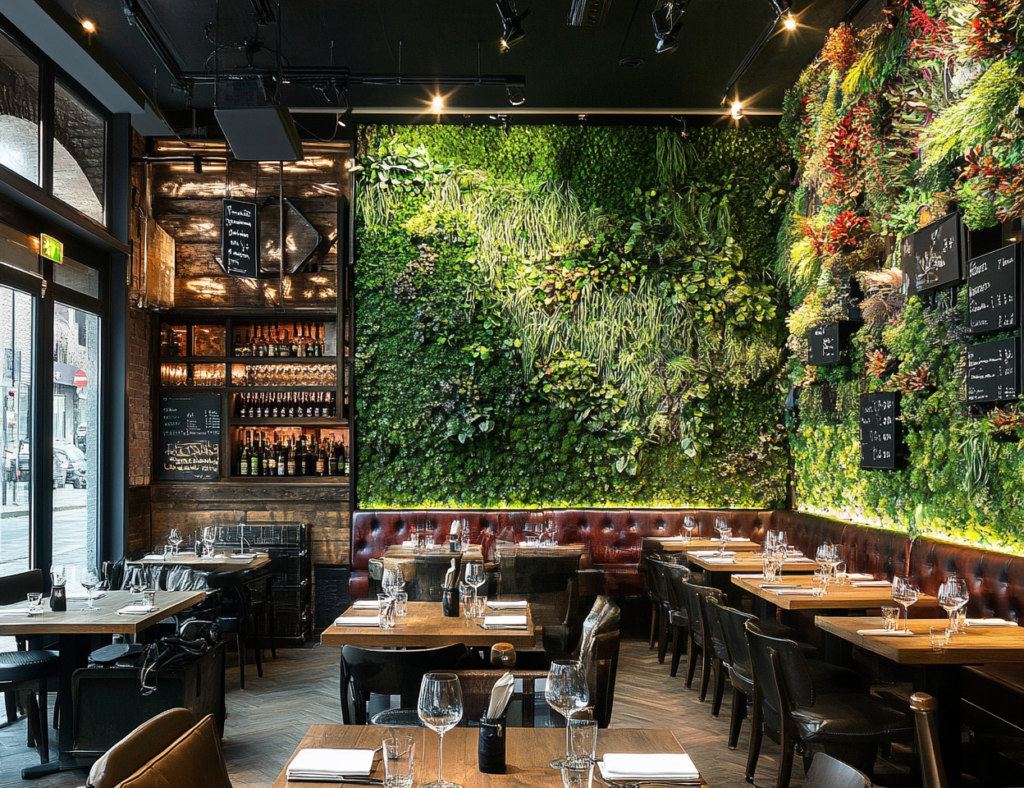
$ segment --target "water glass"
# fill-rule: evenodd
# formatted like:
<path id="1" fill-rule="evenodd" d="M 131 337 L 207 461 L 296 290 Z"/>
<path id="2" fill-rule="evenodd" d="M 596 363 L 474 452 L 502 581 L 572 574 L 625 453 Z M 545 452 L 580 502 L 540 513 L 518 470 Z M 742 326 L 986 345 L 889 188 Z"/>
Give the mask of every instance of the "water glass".
<path id="1" fill-rule="evenodd" d="M 900 611 L 898 607 L 888 606 L 883 606 L 881 609 L 883 620 L 883 629 L 886 631 L 898 631 L 899 615 Z"/>
<path id="2" fill-rule="evenodd" d="M 570 732 L 570 749 L 569 766 L 574 768 L 592 766 L 595 760 L 598 734 L 598 725 L 596 721 L 591 719 L 569 719 L 568 723 Z"/>
<path id="3" fill-rule="evenodd" d="M 464 616 L 468 618 L 472 618 L 476 605 L 476 589 L 472 586 L 461 582 L 459 585 L 460 604 Z"/>
<path id="4" fill-rule="evenodd" d="M 545 697 L 549 705 L 560 713 L 566 720 L 566 756 L 549 762 L 552 768 L 560 769 L 571 764 L 570 726 L 568 722 L 572 716 L 588 706 L 590 701 L 588 684 L 577 660 L 556 660 L 551 663 L 546 684 Z"/>
<path id="5" fill-rule="evenodd" d="M 776 579 L 776 563 L 772 555 L 767 553 L 762 556 L 762 567 L 764 580 L 768 583 L 774 583 Z"/>
<path id="6" fill-rule="evenodd" d="M 163 560 L 165 561 L 172 560 L 174 556 L 175 552 L 175 547 L 172 545 L 165 545 L 163 549 Z"/>
<path id="7" fill-rule="evenodd" d="M 826 568 L 815 571 L 812 581 L 813 596 L 819 598 L 826 596 L 830 577 L 829 570 Z"/>
<path id="8" fill-rule="evenodd" d="M 414 754 L 415 742 L 412 737 L 385 738 L 382 743 L 383 757 L 385 769 L 385 780 L 384 785 L 388 788 L 412 788 L 414 769 Z"/>
<path id="9" fill-rule="evenodd" d="M 395 627 L 395 603 L 393 598 L 387 594 L 378 594 L 378 622 L 381 630 L 387 630 Z"/>
<path id="10" fill-rule="evenodd" d="M 939 652 L 943 651 L 949 643 L 949 630 L 945 627 L 937 627 L 933 626 L 929 628 L 929 640 L 932 650 Z"/>
<path id="11" fill-rule="evenodd" d="M 408 610 L 408 593 L 403 591 L 399 591 L 392 596 L 394 603 L 396 617 L 406 617 Z"/>
<path id="12" fill-rule="evenodd" d="M 44 601 L 42 593 L 29 593 L 27 596 L 27 601 L 28 613 L 30 616 L 41 615 L 44 611 Z"/>
<path id="13" fill-rule="evenodd" d="M 593 784 L 593 777 L 594 765 L 576 768 L 572 767 L 563 768 L 560 770 L 562 780 L 563 788 L 591 788 Z"/>
<path id="14" fill-rule="evenodd" d="M 155 591 L 151 590 L 147 590 L 142 592 L 142 605 L 149 607 L 155 607 L 156 605 Z"/>

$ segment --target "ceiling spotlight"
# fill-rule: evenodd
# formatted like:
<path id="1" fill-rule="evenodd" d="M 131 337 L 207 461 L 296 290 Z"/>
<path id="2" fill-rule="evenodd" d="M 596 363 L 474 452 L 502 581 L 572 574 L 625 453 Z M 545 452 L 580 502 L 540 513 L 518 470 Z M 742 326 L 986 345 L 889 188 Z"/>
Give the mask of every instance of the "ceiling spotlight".
<path id="1" fill-rule="evenodd" d="M 96 32 L 96 25 L 92 21 L 88 20 L 82 20 L 82 27 L 87 33 L 92 34 Z"/>
<path id="2" fill-rule="evenodd" d="M 352 112 L 351 109 L 347 109 L 343 112 L 338 114 L 338 126 L 342 128 L 347 128 L 347 123 L 351 120 L 351 116 Z"/>
<path id="3" fill-rule="evenodd" d="M 656 41 L 656 52 L 663 53 L 675 51 L 678 47 L 678 33 L 682 23 L 682 17 L 690 0 L 657 0 L 652 16 Z"/>
<path id="4" fill-rule="evenodd" d="M 737 99 L 732 103 L 731 110 L 731 115 L 732 119 L 736 120 L 740 120 L 744 117 L 743 106 L 742 102 Z"/>
<path id="5" fill-rule="evenodd" d="M 496 4 L 502 24 L 502 37 L 499 44 L 500 50 L 503 54 L 522 41 L 527 36 L 520 23 L 529 15 L 529 8 L 520 15 L 516 9 L 515 0 L 496 0 Z"/>
<path id="6" fill-rule="evenodd" d="M 515 85 L 507 85 L 506 90 L 509 104 L 512 106 L 519 106 L 525 103 L 526 99 L 525 92 L 523 86 Z"/>
<path id="7" fill-rule="evenodd" d="M 783 19 L 783 24 L 786 30 L 791 31 L 796 30 L 797 26 L 797 22 L 795 18 L 790 11 Z"/>
<path id="8" fill-rule="evenodd" d="M 434 95 L 431 100 L 431 106 L 432 110 L 436 113 L 440 113 L 444 109 L 445 105 L 444 97 L 440 95 Z"/>

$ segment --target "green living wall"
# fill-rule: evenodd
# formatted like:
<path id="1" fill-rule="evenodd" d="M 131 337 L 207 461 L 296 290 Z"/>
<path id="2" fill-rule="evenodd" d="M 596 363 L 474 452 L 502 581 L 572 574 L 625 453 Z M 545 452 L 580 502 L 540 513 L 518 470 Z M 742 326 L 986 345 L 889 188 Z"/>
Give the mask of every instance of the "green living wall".
<path id="1" fill-rule="evenodd" d="M 788 457 L 779 392 L 785 370 L 785 326 L 773 268 L 786 188 L 777 188 L 780 167 L 788 179 L 786 147 L 778 130 L 695 129 L 685 138 L 678 128 L 441 126 L 373 126 L 360 129 L 356 264 L 359 503 L 360 507 L 596 505 L 776 506 L 784 499 Z"/>
<path id="2" fill-rule="evenodd" d="M 791 425 L 798 507 L 1024 553 L 1024 415 L 1016 402 L 978 417 L 965 408 L 966 293 L 944 291 L 933 304 L 902 296 L 902 278 L 896 253 L 886 258 L 886 246 L 956 206 L 970 229 L 983 229 L 1024 213 L 1024 143 L 1021 102 L 1024 89 L 1021 0 L 926 0 L 921 5 L 892 8 L 879 25 L 859 32 L 842 27 L 831 32 L 822 53 L 787 94 L 782 128 L 799 164 L 799 178 L 780 232 L 779 277 L 791 296 L 789 378 L 800 390 L 800 412 Z M 891 472 L 859 470 L 858 396 L 867 391 L 903 391 L 903 414 L 909 454 L 906 470 Z M 841 317 L 853 301 L 862 299 L 863 327 L 853 336 L 850 363 L 818 368 L 807 366 L 807 330 Z"/>

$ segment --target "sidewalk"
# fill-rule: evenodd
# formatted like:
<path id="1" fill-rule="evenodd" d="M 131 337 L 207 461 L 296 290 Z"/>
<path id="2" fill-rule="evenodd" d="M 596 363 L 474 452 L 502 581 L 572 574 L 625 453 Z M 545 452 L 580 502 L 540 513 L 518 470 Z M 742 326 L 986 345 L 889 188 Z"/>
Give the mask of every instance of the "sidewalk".
<path id="1" fill-rule="evenodd" d="M 70 487 L 54 490 L 54 512 L 63 512 L 87 507 L 87 489 L 76 490 Z M 18 486 L 17 495 L 18 503 L 13 503 L 14 485 L 8 485 L 7 492 L 7 504 L 0 506 L 0 519 L 26 516 L 29 512 L 27 483 Z"/>

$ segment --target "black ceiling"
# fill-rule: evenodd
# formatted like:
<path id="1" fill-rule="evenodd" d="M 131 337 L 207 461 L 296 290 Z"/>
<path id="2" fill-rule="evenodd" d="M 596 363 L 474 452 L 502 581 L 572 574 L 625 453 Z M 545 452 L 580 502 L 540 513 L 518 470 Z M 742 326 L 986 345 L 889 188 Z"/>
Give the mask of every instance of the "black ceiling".
<path id="1" fill-rule="evenodd" d="M 283 0 L 280 7 L 282 52 L 291 66 L 324 68 L 330 64 L 333 40 L 333 64 L 361 74 L 418 76 L 453 75 L 524 75 L 526 79 L 524 112 L 718 112 L 726 83 L 774 14 L 768 0 L 692 0 L 684 16 L 677 52 L 656 55 L 651 19 L 653 0 L 607 0 L 603 23 L 595 27 L 568 27 L 566 20 L 571 0 L 519 0 L 519 9 L 531 8 L 523 23 L 528 37 L 504 56 L 498 52 L 501 25 L 493 0 Z M 800 24 L 795 32 L 778 31 L 738 85 L 738 93 L 749 109 L 778 110 L 784 92 L 820 48 L 827 30 L 841 20 L 855 0 L 795 0 L 793 7 Z M 58 0 L 68 13 L 95 22 L 99 41 L 164 111 L 186 108 L 186 94 L 172 88 L 172 79 L 138 29 L 129 24 L 119 0 Z M 213 49 L 203 27 L 217 19 L 217 0 L 134 0 L 153 12 L 186 72 L 203 72 Z M 351 85 L 347 99 L 356 110 L 382 112 L 423 107 L 435 89 L 432 85 Z M 470 111 L 509 109 L 504 88 L 496 86 L 444 87 L 448 108 Z M 252 0 L 220 0 L 220 44 L 254 33 Z M 337 106 L 333 91 L 293 83 L 285 86 L 285 103 L 296 111 Z M 212 107 L 213 88 L 201 85 L 194 90 L 194 107 Z M 622 58 L 641 58 L 644 65 L 629 71 L 618 64 Z M 270 47 L 276 46 L 276 27 L 261 28 Z"/>

